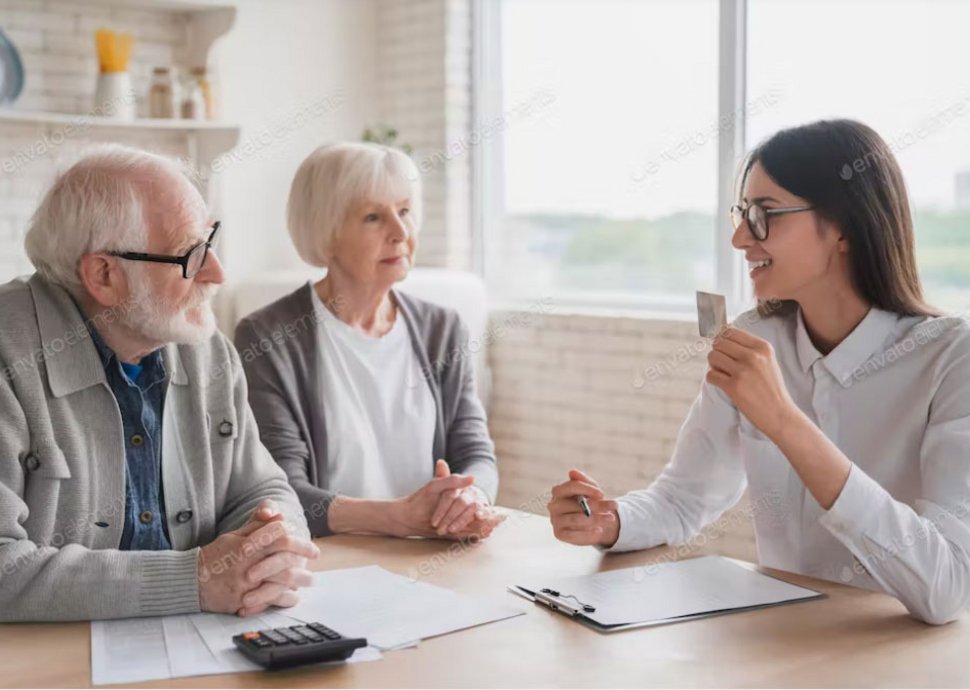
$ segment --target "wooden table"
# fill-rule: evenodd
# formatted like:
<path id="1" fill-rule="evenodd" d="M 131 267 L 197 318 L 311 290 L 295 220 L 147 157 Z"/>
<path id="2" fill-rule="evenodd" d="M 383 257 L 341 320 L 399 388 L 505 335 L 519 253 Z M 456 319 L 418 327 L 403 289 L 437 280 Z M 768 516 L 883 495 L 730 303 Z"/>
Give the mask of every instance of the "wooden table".
<path id="1" fill-rule="evenodd" d="M 148 683 L 143 687 L 522 687 L 699 686 L 846 687 L 897 686 L 970 687 L 970 622 L 965 618 L 947 626 L 933 627 L 912 620 L 894 598 L 810 578 L 765 570 L 788 581 L 828 593 L 827 599 L 665 626 L 602 635 L 508 593 L 509 600 L 526 610 L 526 615 L 421 642 L 417 648 L 386 653 L 383 661 L 344 665 L 336 668 L 184 678 Z M 557 573 L 579 574 L 646 564 L 676 556 L 666 547 L 638 553 L 602 555 L 594 549 L 573 547 L 555 541 L 546 517 L 511 512 L 509 520 L 485 543 L 465 546 L 436 541 L 341 536 L 318 540 L 323 554 L 313 569 L 345 568 L 373 564 L 468 594 L 502 593 L 506 585 L 534 575 Z M 0 687 L 90 686 L 89 629 L 88 623 L 0 625 Z M 688 555 L 720 552 L 718 541 Z"/>

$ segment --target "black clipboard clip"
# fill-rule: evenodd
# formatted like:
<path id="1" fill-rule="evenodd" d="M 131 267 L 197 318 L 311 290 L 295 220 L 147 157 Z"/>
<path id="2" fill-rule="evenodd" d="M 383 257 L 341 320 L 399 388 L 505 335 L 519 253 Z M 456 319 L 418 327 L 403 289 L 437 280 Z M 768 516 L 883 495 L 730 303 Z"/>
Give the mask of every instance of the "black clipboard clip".
<path id="1" fill-rule="evenodd" d="M 566 614 L 570 616 L 575 616 L 581 614 L 586 614 L 595 613 L 596 609 L 593 605 L 585 604 L 573 595 L 568 595 L 562 594 L 558 591 L 547 588 L 544 588 L 535 593 L 535 600 L 555 610 Z M 570 599 L 576 602 L 575 605 L 565 600 Z"/>

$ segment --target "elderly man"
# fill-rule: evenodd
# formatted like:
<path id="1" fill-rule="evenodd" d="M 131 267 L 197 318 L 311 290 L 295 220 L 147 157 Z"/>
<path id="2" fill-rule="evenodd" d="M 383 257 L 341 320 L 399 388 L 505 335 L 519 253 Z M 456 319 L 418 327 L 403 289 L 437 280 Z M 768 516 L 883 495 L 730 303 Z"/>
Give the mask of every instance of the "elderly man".
<path id="1" fill-rule="evenodd" d="M 76 620 L 210 611 L 253 615 L 272 605 L 294 605 L 298 588 L 311 582 L 306 560 L 316 557 L 299 501 L 282 473 L 259 441 L 238 356 L 226 338 L 215 331 L 210 299 L 225 276 L 211 247 L 220 227 L 208 219 L 203 201 L 177 162 L 123 146 L 106 146 L 89 153 L 56 179 L 35 213 L 25 242 L 36 274 L 0 286 L 0 615 L 2 621 Z"/>

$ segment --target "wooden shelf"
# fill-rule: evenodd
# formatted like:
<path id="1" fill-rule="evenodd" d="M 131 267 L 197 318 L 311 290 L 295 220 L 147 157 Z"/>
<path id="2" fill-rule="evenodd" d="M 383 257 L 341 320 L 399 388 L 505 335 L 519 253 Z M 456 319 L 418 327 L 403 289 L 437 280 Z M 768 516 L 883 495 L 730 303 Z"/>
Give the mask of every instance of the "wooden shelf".
<path id="1" fill-rule="evenodd" d="M 234 12 L 238 3 L 231 0 L 80 0 L 79 4 L 99 5 L 103 6 L 122 7 L 126 9 L 147 9 L 166 10 L 176 12 L 203 12 L 215 10 L 230 10 Z"/>
<path id="2" fill-rule="evenodd" d="M 0 112 L 0 122 L 10 122 L 24 124 L 51 125 L 85 127 L 93 127 L 110 129 L 180 131 L 187 132 L 217 132 L 238 133 L 238 127 L 232 124 L 216 121 L 201 121 L 177 119 L 160 119 L 140 118 L 133 120 L 124 120 L 88 114 L 74 114 L 19 110 L 12 108 L 2 108 Z"/>
<path id="3" fill-rule="evenodd" d="M 239 141 L 241 130 L 236 124 L 218 121 L 140 118 L 125 120 L 85 113 L 72 113 L 19 109 L 15 106 L 0 107 L 0 139 L 13 125 L 32 127 L 45 132 L 50 137 L 75 138 L 83 143 L 85 138 L 107 140 L 122 134 L 130 146 L 170 132 L 185 140 L 184 154 L 200 175 L 196 183 L 207 202 L 216 206 L 212 213 L 218 214 L 220 176 L 224 166 L 218 164 L 220 157 L 234 149 Z M 68 4 L 83 8 L 156 10 L 165 13 L 186 15 L 183 41 L 173 49 L 172 64 L 182 70 L 203 65 L 218 75 L 218 51 L 214 49 L 219 40 L 233 28 L 239 3 L 235 0 L 75 0 L 71 3 L 54 4 L 51 11 L 77 11 Z M 110 10 L 99 14 L 113 14 Z"/>

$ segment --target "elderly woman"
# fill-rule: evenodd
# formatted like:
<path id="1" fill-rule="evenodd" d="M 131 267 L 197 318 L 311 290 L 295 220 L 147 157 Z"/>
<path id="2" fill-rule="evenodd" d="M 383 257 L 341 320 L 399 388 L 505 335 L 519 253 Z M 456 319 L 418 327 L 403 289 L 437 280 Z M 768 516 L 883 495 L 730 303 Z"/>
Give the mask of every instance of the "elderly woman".
<path id="1" fill-rule="evenodd" d="M 475 391 L 472 362 L 463 354 L 468 335 L 456 312 L 409 297 L 392 287 L 406 277 L 413 264 L 421 218 L 421 181 L 413 161 L 401 151 L 373 144 L 349 143 L 319 147 L 302 163 L 292 184 L 288 207 L 288 228 L 297 252 L 306 263 L 328 269 L 322 281 L 308 284 L 239 322 L 235 336 L 249 384 L 249 397 L 263 441 L 300 496 L 313 536 L 345 532 L 469 539 L 486 538 L 502 519 L 491 508 L 498 482 L 494 447 L 487 430 L 485 413 Z"/>

